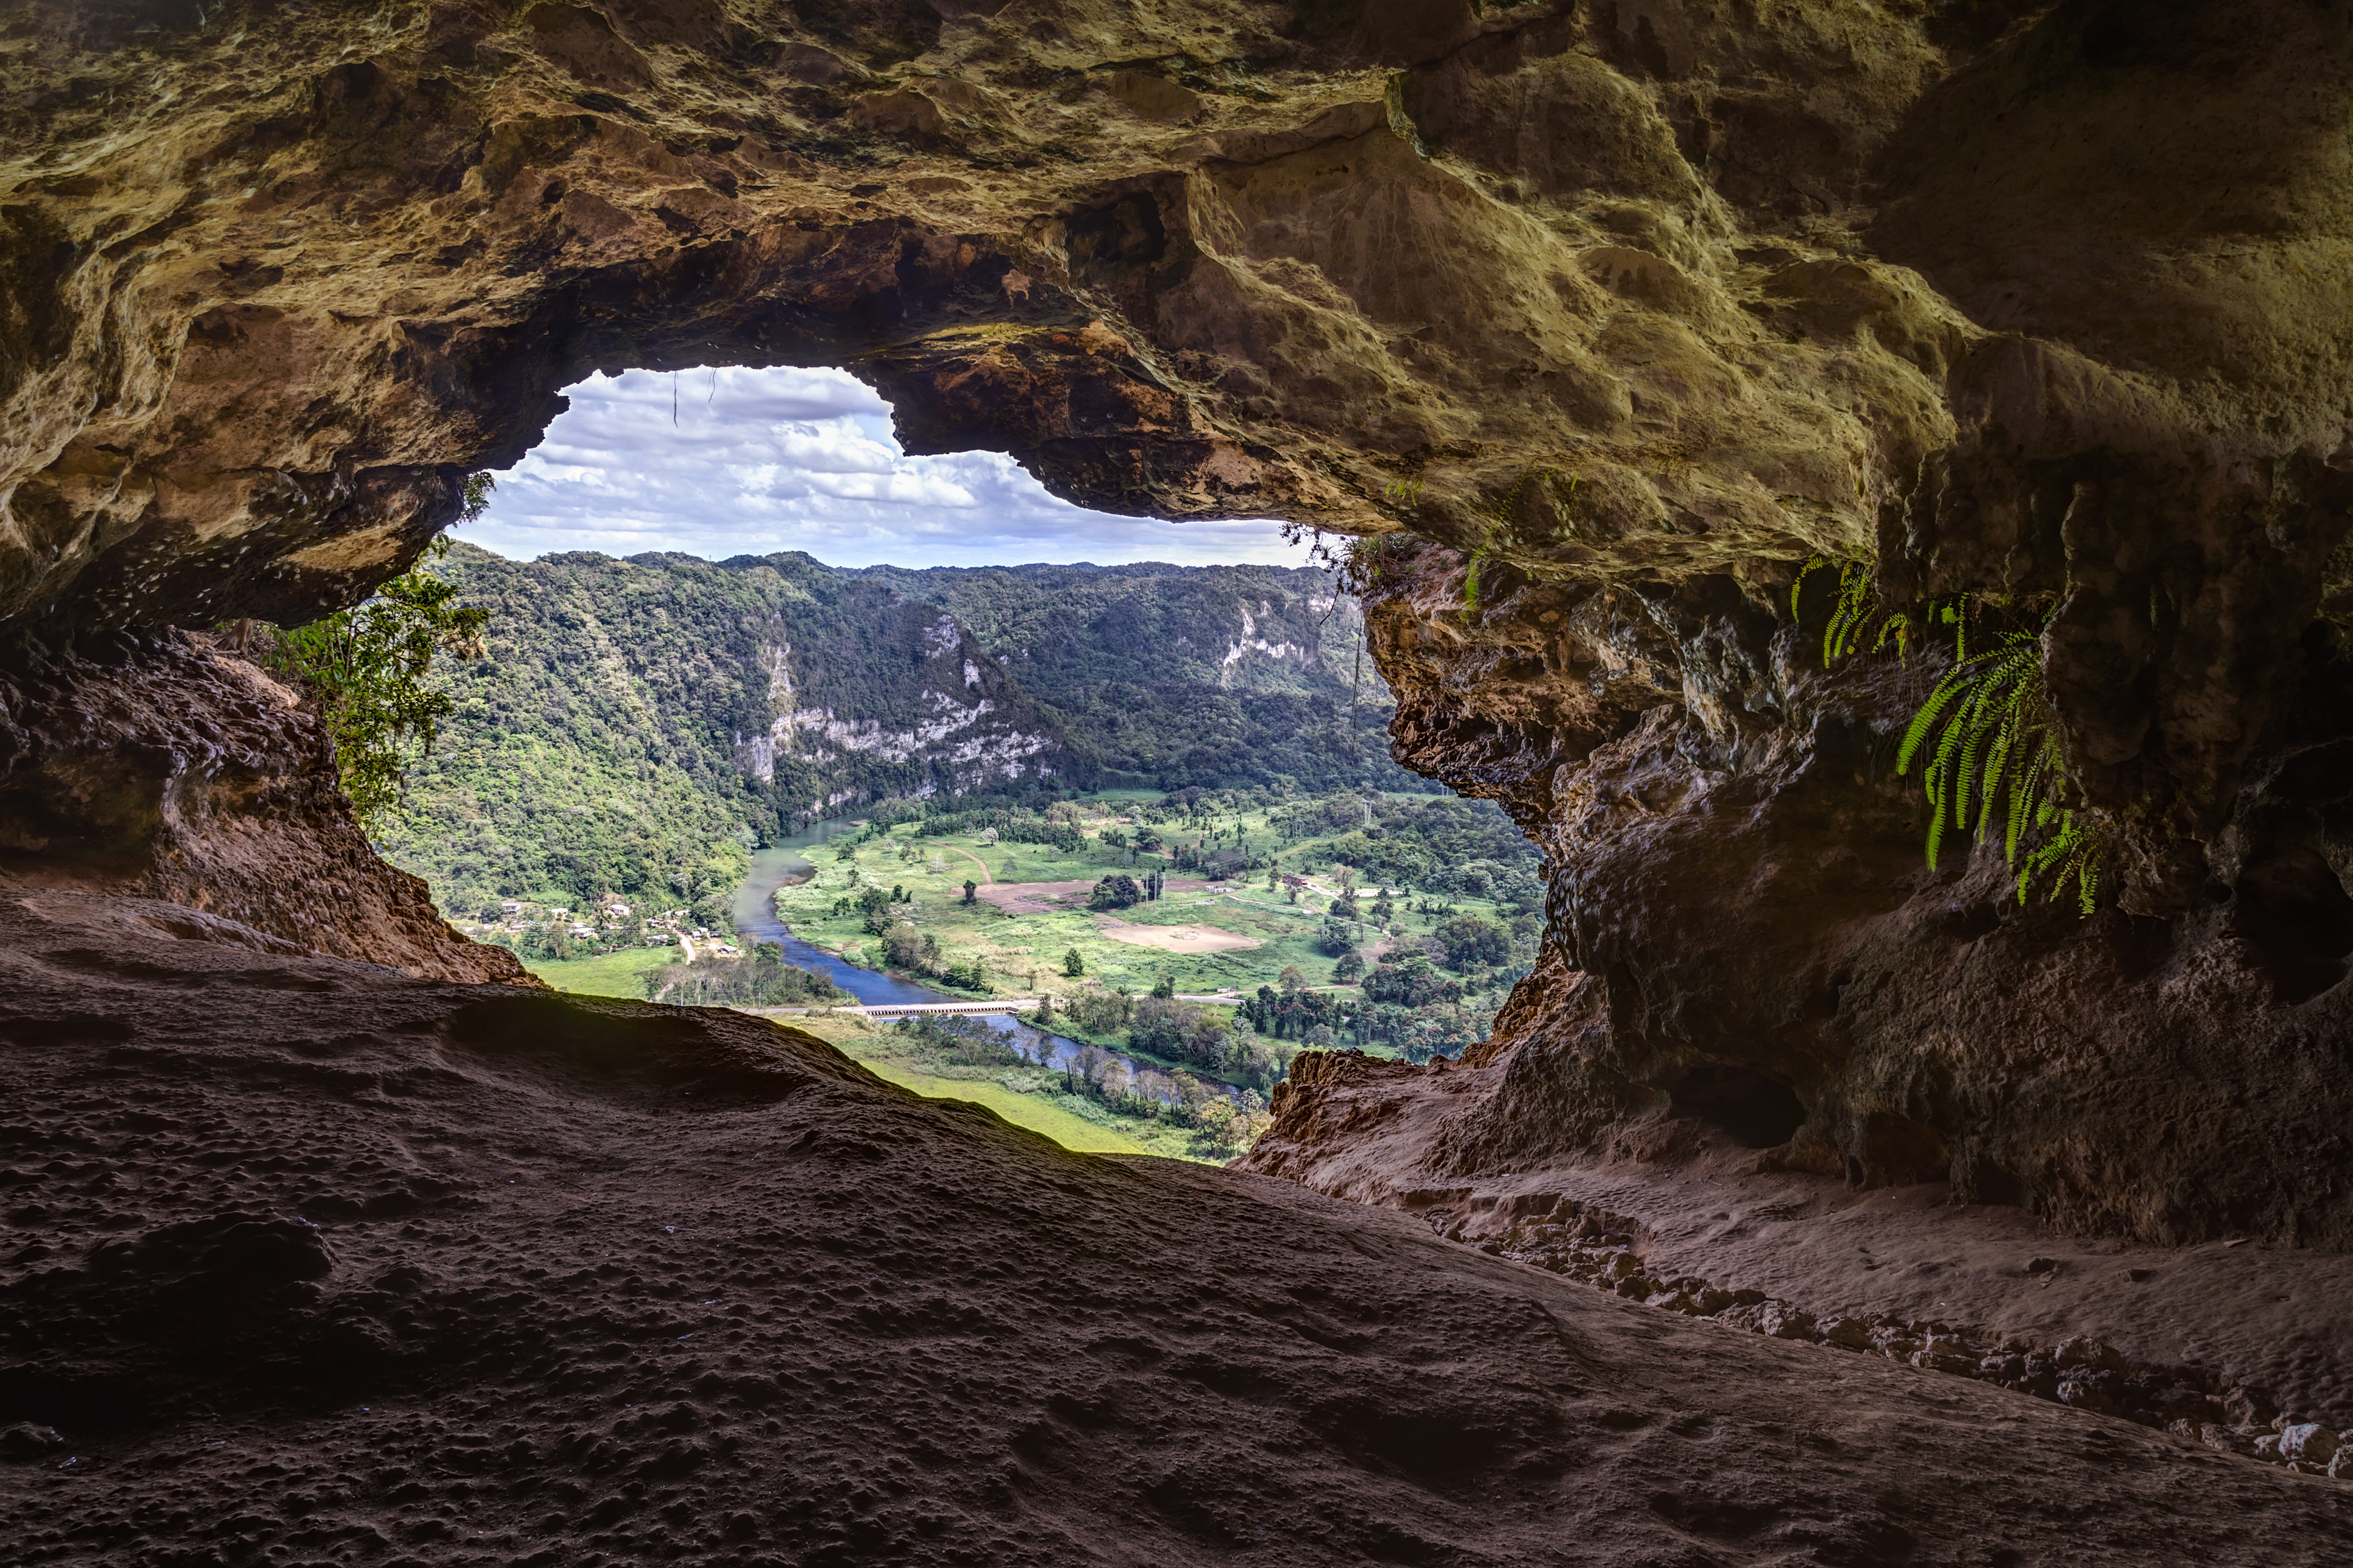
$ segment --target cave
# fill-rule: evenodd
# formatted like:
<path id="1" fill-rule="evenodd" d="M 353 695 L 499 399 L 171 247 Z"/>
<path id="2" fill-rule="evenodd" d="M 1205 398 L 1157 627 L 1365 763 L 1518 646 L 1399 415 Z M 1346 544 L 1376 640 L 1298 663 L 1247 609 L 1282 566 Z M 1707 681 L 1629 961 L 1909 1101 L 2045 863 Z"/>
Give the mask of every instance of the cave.
<path id="1" fill-rule="evenodd" d="M 1671 1091 L 1669 1115 L 1697 1117 L 1720 1128 L 1745 1148 L 1766 1149 L 1787 1143 L 1807 1121 L 1806 1110 L 1788 1084 L 1753 1070 L 1737 1068 L 1697 1067 L 1685 1073 Z"/>
<path id="2" fill-rule="evenodd" d="M 1124 11 L 1076 0 L 438 0 L 426 4 L 27 0 L 7 16 L 0 238 L 0 1491 L 25 1563 L 301 1562 L 1557 1562 L 1567 1530 L 1593 1561 L 2327 1561 L 2353 1541 L 2347 1246 L 2353 1237 L 2353 440 L 2345 420 L 2348 14 L 2304 0 L 1899 6 L 1238 0 Z M 890 399 L 905 451 L 1005 450 L 1061 498 L 1137 518 L 1278 517 L 1324 537 L 1365 609 L 1400 763 L 1505 810 L 1546 853 L 1546 941 L 1488 1040 L 1455 1062 L 1303 1055 L 1236 1170 L 1074 1156 L 960 1102 L 916 1100 L 795 1030 L 725 1012 L 561 996 L 452 931 L 356 826 L 318 721 L 213 639 L 240 616 L 291 625 L 364 599 L 459 516 L 466 475 L 514 463 L 591 370 L 844 365 Z M 1971 823 L 1932 861 L 1905 731 L 1962 658 L 1943 614 L 2030 658 L 2038 723 L 2094 868 L 2059 897 Z M 1651 1159 L 1632 1143 L 1665 1084 L 1743 1147 Z M 1871 613 L 1848 650 L 1825 626 L 1853 582 Z M 2052 1512 L 2052 1496 L 2100 1497 L 2097 1540 Z"/>

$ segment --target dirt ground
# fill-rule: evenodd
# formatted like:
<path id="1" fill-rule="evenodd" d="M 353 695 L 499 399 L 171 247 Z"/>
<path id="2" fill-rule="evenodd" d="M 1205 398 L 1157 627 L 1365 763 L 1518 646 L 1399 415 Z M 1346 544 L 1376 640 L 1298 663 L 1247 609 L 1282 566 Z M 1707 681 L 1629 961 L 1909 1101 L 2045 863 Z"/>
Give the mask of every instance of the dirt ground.
<path id="1" fill-rule="evenodd" d="M 1251 950 L 1263 945 L 1258 940 L 1212 927 L 1139 925 L 1107 917 L 1097 921 L 1101 933 L 1108 940 L 1174 952 L 1189 954 Z"/>
<path id="2" fill-rule="evenodd" d="M 1952 1203 L 1947 1183 L 1858 1190 L 1835 1178 L 1760 1167 L 1764 1155 L 1699 1118 L 1660 1121 L 1603 1154 L 1529 1160 L 1509 1174 L 1466 1179 L 1434 1177 L 1453 1100 L 1473 1090 L 1483 1069 L 1451 1063 L 1414 1081 L 1435 1092 L 1394 1093 L 1398 1069 L 1377 1068 L 1362 1087 L 1335 1091 L 1319 1113 L 1348 1131 L 1322 1146 L 1290 1143 L 1278 1131 L 1254 1151 L 1249 1163 L 1335 1195 L 1401 1207 L 1462 1228 L 1473 1244 L 1554 1198 L 1612 1218 L 1651 1276 L 1699 1278 L 1722 1289 L 1763 1291 L 1827 1321 L 1885 1314 L 1916 1322 L 1940 1322 L 1985 1338 L 2055 1345 L 2079 1334 L 2113 1345 L 2134 1362 L 2210 1371 L 2255 1390 L 2267 1418 L 2274 1411 L 2353 1429 L 2353 1257 L 2243 1240 L 2174 1248 L 2055 1232 L 2024 1208 Z"/>
<path id="3" fill-rule="evenodd" d="M 0 1499 L 13 1563 L 1388 1563 L 1576 1565 L 2343 1563 L 2353 1548 L 2353 1491 L 1994 1387 L 1678 1318 L 1437 1237 L 1417 1218 L 1231 1172 L 1070 1153 L 976 1109 L 915 1100 L 808 1037 L 736 1014 L 413 982 L 372 965 L 322 959 L 174 905 L 22 893 L 0 902 L 0 1172 L 9 1192 L 0 1283 Z"/>

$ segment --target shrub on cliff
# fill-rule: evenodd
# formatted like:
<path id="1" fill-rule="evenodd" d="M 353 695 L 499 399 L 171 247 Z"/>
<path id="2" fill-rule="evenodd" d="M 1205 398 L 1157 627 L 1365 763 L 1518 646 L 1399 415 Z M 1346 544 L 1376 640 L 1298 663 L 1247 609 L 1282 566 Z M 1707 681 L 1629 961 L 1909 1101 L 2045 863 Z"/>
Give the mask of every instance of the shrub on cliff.
<path id="1" fill-rule="evenodd" d="M 429 574 L 419 567 L 386 582 L 364 604 L 275 634 L 262 652 L 263 662 L 304 692 L 316 707 L 334 744 L 338 773 L 355 816 L 374 837 L 403 801 L 406 770 L 413 757 L 430 754 L 440 721 L 455 710 L 451 698 L 424 683 L 437 651 L 480 658 L 487 611 L 455 604 L 459 589 Z M 488 475 L 468 483 L 469 516 L 477 511 L 488 490 Z M 446 541 L 436 541 L 430 553 L 437 557 L 447 551 Z"/>

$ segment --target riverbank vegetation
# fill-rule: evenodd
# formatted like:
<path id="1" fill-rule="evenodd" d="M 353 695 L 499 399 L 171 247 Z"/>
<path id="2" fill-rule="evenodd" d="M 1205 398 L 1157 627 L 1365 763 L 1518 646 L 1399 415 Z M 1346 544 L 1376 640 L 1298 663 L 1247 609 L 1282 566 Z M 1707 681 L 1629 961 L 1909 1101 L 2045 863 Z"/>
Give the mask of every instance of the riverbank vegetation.
<path id="1" fill-rule="evenodd" d="M 1140 1153 L 1219 1163 L 1242 1152 L 1268 1122 L 1263 1096 L 1229 1096 L 1193 1077 L 1145 1067 L 1134 1070 L 1094 1046 L 1050 1066 L 1049 1042 L 1032 1031 L 996 1029 L 981 1019 L 934 1015 L 888 1025 L 852 1014 L 818 1012 L 779 1020 L 816 1034 L 869 1068 L 928 1097 L 966 1100 L 985 1105 L 1004 1118 L 1082 1152 Z"/>
<path id="2" fill-rule="evenodd" d="M 750 953 L 733 957 L 705 957 L 691 963 L 672 963 L 645 970 L 639 984 L 647 999 L 680 1005 L 714 1005 L 749 1007 L 832 1005 L 852 1000 L 824 973 L 784 962 L 781 945 L 760 942 Z"/>

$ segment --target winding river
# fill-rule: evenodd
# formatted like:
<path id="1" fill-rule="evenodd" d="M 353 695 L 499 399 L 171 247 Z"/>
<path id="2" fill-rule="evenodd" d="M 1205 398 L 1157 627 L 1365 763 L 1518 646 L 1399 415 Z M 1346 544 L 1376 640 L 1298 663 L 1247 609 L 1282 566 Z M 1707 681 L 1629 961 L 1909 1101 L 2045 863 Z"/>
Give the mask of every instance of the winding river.
<path id="1" fill-rule="evenodd" d="M 970 1000 L 930 986 L 855 965 L 794 935 L 775 912 L 774 895 L 779 889 L 806 881 L 816 870 L 804 851 L 858 830 L 860 823 L 851 819 L 829 819 L 753 854 L 750 871 L 733 899 L 732 914 L 737 931 L 747 942 L 778 942 L 787 962 L 823 973 L 863 1005 L 884 1005 Z M 1040 1033 L 1008 1012 L 976 1014 L 995 1028 L 1013 1031 L 1031 1051 Z M 1061 1067 L 1079 1053 L 1081 1044 L 1058 1035 L 1047 1035 L 1052 1045 L 1050 1063 Z M 1134 1072 L 1152 1067 L 1121 1052 L 1106 1051 Z M 1206 1084 L 1231 1099 L 1240 1093 L 1233 1086 L 1205 1078 Z"/>
<path id="2" fill-rule="evenodd" d="M 859 829 L 857 821 L 833 818 L 753 853 L 749 873 L 733 896 L 732 913 L 736 931 L 748 941 L 779 942 L 787 962 L 826 974 L 834 984 L 867 1005 L 963 1000 L 952 994 L 850 963 L 792 934 L 776 915 L 773 897 L 779 889 L 808 880 L 816 869 L 803 851 Z"/>
<path id="3" fill-rule="evenodd" d="M 774 942 L 781 945 L 786 962 L 823 973 L 863 1005 L 881 1005 L 965 1001 L 969 998 L 853 964 L 794 935 L 776 915 L 773 898 L 777 889 L 807 880 L 816 870 L 804 851 L 858 830 L 860 823 L 849 819 L 829 819 L 753 854 L 750 871 L 734 896 L 731 911 L 737 931 L 746 942 Z M 980 1015 L 994 1028 L 1013 1030 L 1031 1050 L 1039 1032 L 1004 1012 Z M 1060 1065 L 1078 1053 L 1081 1045 L 1058 1035 L 1047 1037 L 1054 1043 L 1050 1061 Z M 1114 1052 L 1133 1071 L 1145 1065 Z"/>

